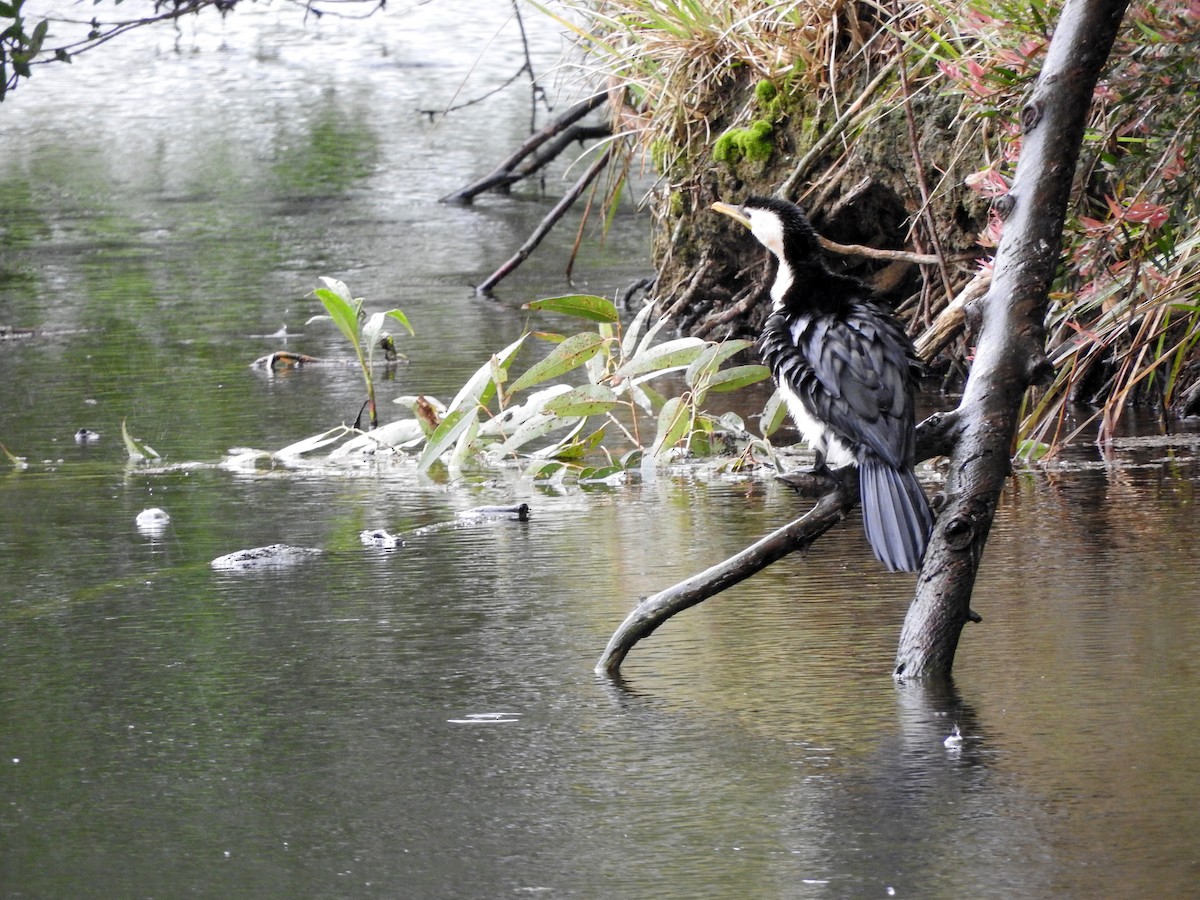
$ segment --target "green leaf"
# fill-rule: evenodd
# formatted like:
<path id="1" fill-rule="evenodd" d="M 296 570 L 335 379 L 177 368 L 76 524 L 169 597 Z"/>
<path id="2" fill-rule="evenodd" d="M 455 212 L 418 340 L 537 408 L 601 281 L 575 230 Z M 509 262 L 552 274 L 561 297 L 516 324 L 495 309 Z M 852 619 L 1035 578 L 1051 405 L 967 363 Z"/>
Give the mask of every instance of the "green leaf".
<path id="1" fill-rule="evenodd" d="M 634 354 L 641 332 L 648 317 L 654 308 L 653 302 L 647 302 L 634 318 L 627 329 L 621 345 L 621 351 L 623 358 L 628 358 Z"/>
<path id="2" fill-rule="evenodd" d="M 699 378 L 716 371 L 724 362 L 737 353 L 753 345 L 751 341 L 738 339 L 709 345 L 688 367 L 685 377 L 686 382 L 690 387 L 695 387 Z"/>
<path id="3" fill-rule="evenodd" d="M 534 451 L 529 455 L 536 457 L 569 460 L 586 454 L 590 448 L 587 443 L 597 437 L 595 432 L 582 443 L 577 439 L 587 423 L 587 418 L 578 418 L 574 426 L 554 443 Z M 604 430 L 600 429 L 601 438 Z"/>
<path id="4" fill-rule="evenodd" d="M 478 415 L 469 417 L 467 428 L 463 429 L 455 445 L 454 450 L 449 459 L 448 465 L 452 467 L 460 466 L 475 448 L 475 442 L 478 436 L 479 428 Z"/>
<path id="5" fill-rule="evenodd" d="M 418 462 L 418 471 L 425 472 L 440 458 L 443 453 L 455 445 L 460 435 L 469 428 L 477 416 L 477 407 L 473 406 L 454 410 L 445 416 L 429 440 Z"/>
<path id="6" fill-rule="evenodd" d="M 602 443 L 606 430 L 602 427 L 583 440 L 573 440 L 574 435 L 569 435 L 555 447 L 540 451 L 536 455 L 561 460 L 576 460 L 584 457 Z M 585 423 L 581 421 L 581 426 Z"/>
<path id="7" fill-rule="evenodd" d="M 401 323 L 411 336 L 415 336 L 415 332 L 410 323 L 407 317 L 402 310 L 395 308 L 385 312 L 384 315 L 394 319 Z"/>
<path id="8" fill-rule="evenodd" d="M 787 415 L 787 407 L 780 392 L 776 390 L 767 401 L 760 417 L 760 430 L 764 438 L 768 438 L 781 427 Z"/>
<path id="9" fill-rule="evenodd" d="M 552 460 L 534 459 L 526 468 L 524 472 L 525 476 L 538 480 L 548 480 L 566 468 L 564 464 L 560 462 Z"/>
<path id="10" fill-rule="evenodd" d="M 555 312 L 592 321 L 614 323 L 619 321 L 619 314 L 614 304 L 605 298 L 591 295 L 573 294 L 533 301 L 523 305 L 523 309 L 537 310 Z"/>
<path id="11" fill-rule="evenodd" d="M 665 403 L 659 415 L 657 432 L 654 444 L 651 450 L 651 457 L 660 458 L 676 445 L 689 432 L 692 418 L 692 407 L 681 398 L 673 397 Z"/>
<path id="12" fill-rule="evenodd" d="M 127 430 L 126 420 L 122 419 L 122 436 L 128 455 L 131 460 L 138 461 L 145 459 L 158 459 L 162 457 L 152 448 L 140 440 L 132 437 Z"/>
<path id="13" fill-rule="evenodd" d="M 1022 458 L 1031 461 L 1037 460 L 1044 456 L 1050 449 L 1050 445 L 1031 439 L 1025 439 L 1018 442 L 1017 455 Z"/>
<path id="14" fill-rule="evenodd" d="M 31 59 L 37 55 L 40 51 L 47 33 L 49 22 L 48 20 L 41 20 L 35 27 L 28 44 L 28 53 Z"/>
<path id="15" fill-rule="evenodd" d="M 518 405 L 510 405 L 501 412 L 485 422 L 481 428 L 481 434 L 488 437 L 500 436 L 505 438 L 515 432 L 524 422 L 541 413 L 548 402 L 572 390 L 570 385 L 560 383 L 541 389 L 530 394 L 525 398 L 525 402 Z"/>
<path id="16" fill-rule="evenodd" d="M 718 371 L 712 376 L 708 384 L 708 390 L 712 392 L 727 392 L 769 379 L 772 375 L 767 367 L 760 365 L 741 365 Z"/>
<path id="17" fill-rule="evenodd" d="M 318 298 L 341 333 L 357 348 L 359 344 L 359 335 L 358 314 L 360 305 L 357 301 L 347 300 L 343 294 L 331 289 L 317 289 L 313 294 Z M 328 278 L 322 277 L 323 282 L 338 284 L 344 290 L 345 286 L 340 283 Z"/>
<path id="18" fill-rule="evenodd" d="M 552 399 L 543 406 L 543 412 L 563 416 L 589 416 L 607 412 L 619 403 L 619 399 L 613 391 L 606 386 L 590 384 L 571 390 Z"/>
<path id="19" fill-rule="evenodd" d="M 657 375 L 690 365 L 704 350 L 707 345 L 702 339 L 694 337 L 687 337 L 668 341 L 645 350 L 641 350 L 631 359 L 619 367 L 614 374 L 614 380 L 630 379 L 650 373 Z"/>
<path id="20" fill-rule="evenodd" d="M 578 476 L 579 483 L 599 483 L 604 482 L 616 475 L 624 474 L 625 470 L 620 464 L 613 464 L 608 466 L 587 468 L 581 470 Z"/>
<path id="21" fill-rule="evenodd" d="M 486 406 L 494 396 L 497 385 L 496 375 L 499 370 L 506 373 L 527 335 L 523 334 L 519 338 L 491 357 L 469 378 L 452 401 L 448 409 L 453 412 L 467 404 Z"/>
<path id="22" fill-rule="evenodd" d="M 506 393 L 506 397 L 510 397 L 520 390 L 561 375 L 576 368 L 597 354 L 606 342 L 599 334 L 585 332 L 571 336 L 555 347 L 545 358 L 528 369 L 511 385 Z"/>
<path id="23" fill-rule="evenodd" d="M 522 446 L 567 426 L 580 424 L 575 417 L 564 417 L 539 414 L 532 417 L 522 424 L 505 442 L 498 450 L 502 453 L 512 453 Z"/>

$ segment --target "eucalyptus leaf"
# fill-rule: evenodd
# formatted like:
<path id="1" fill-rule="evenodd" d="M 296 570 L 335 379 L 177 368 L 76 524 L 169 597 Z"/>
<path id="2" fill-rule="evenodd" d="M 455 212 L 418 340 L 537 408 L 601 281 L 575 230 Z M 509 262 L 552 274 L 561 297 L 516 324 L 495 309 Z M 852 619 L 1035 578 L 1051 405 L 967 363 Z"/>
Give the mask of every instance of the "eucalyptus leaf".
<path id="1" fill-rule="evenodd" d="M 591 416 L 609 411 L 619 403 L 619 399 L 611 389 L 603 385 L 590 384 L 567 391 L 545 403 L 543 410 L 548 413 L 563 416 Z"/>
<path id="2" fill-rule="evenodd" d="M 579 423 L 576 418 L 555 416 L 539 413 L 526 421 L 511 435 L 499 449 L 500 453 L 512 453 L 526 444 L 544 437 L 562 428 Z"/>
<path id="3" fill-rule="evenodd" d="M 701 355 L 688 367 L 685 380 L 689 386 L 695 387 L 698 379 L 717 371 L 724 362 L 739 352 L 753 346 L 753 342 L 741 339 L 737 339 L 709 345 Z"/>
<path id="4" fill-rule="evenodd" d="M 556 378 L 580 366 L 599 352 L 605 343 L 605 339 L 598 334 L 585 332 L 569 337 L 559 344 L 543 359 L 528 369 L 510 385 L 506 395 L 510 397 L 519 391 L 552 378 Z"/>
<path id="5" fill-rule="evenodd" d="M 425 472 L 448 450 L 455 445 L 460 435 L 477 419 L 478 407 L 472 406 L 453 410 L 445 416 L 429 440 L 418 462 L 418 471 Z"/>
<path id="6" fill-rule="evenodd" d="M 591 295 L 574 294 L 542 299 L 523 304 L 525 309 L 555 312 L 597 322 L 614 323 L 619 321 L 619 314 L 614 304 L 606 298 Z"/>
<path id="7" fill-rule="evenodd" d="M 651 373 L 655 376 L 690 365 L 704 350 L 707 345 L 702 339 L 694 337 L 686 337 L 668 341 L 638 352 L 635 356 L 618 367 L 614 375 L 614 379 L 630 379 Z"/>
<path id="8" fill-rule="evenodd" d="M 510 406 L 481 425 L 480 435 L 489 437 L 512 434 L 525 422 L 534 416 L 543 412 L 544 408 L 556 398 L 569 393 L 574 389 L 568 384 L 556 384 L 529 395 L 523 404 Z"/>
<path id="9" fill-rule="evenodd" d="M 732 391 L 753 384 L 768 380 L 771 376 L 770 369 L 761 365 L 751 364 L 731 367 L 727 369 L 720 370 L 712 375 L 708 383 L 708 390 L 715 393 Z"/>
<path id="10" fill-rule="evenodd" d="M 448 407 L 451 412 L 467 404 L 476 405 L 486 405 L 494 395 L 496 388 L 495 374 L 498 369 L 506 372 L 517 352 L 523 344 L 527 335 L 524 334 L 493 356 L 476 370 L 459 391 Z"/>
<path id="11" fill-rule="evenodd" d="M 777 389 L 767 401 L 761 414 L 760 421 L 760 431 L 764 438 L 768 438 L 772 435 L 781 427 L 787 416 L 787 407 L 782 395 Z"/>
<path id="12" fill-rule="evenodd" d="M 656 437 L 651 452 L 652 457 L 660 459 L 670 450 L 689 432 L 692 420 L 692 407 L 680 397 L 674 397 L 666 401 L 659 415 Z"/>
<path id="13" fill-rule="evenodd" d="M 274 454 L 279 457 L 291 457 L 298 456 L 318 450 L 335 443 L 355 430 L 343 425 L 293 443 L 282 448 Z"/>
<path id="14" fill-rule="evenodd" d="M 627 328 L 621 346 L 622 357 L 627 358 L 633 355 L 637 346 L 641 330 L 645 327 L 645 323 L 655 306 L 654 302 L 647 302 L 635 316 Z"/>

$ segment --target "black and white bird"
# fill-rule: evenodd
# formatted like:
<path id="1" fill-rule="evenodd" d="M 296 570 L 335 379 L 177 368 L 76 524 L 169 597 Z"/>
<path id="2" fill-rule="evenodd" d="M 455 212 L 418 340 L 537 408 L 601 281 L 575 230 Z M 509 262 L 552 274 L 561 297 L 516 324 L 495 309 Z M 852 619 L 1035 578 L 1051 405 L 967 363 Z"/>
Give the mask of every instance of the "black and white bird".
<path id="1" fill-rule="evenodd" d="M 757 343 L 760 354 L 772 372 L 792 419 L 815 453 L 817 471 L 857 466 L 866 536 L 877 558 L 891 571 L 916 571 L 920 566 L 932 528 L 932 512 L 914 471 L 915 437 L 914 390 L 920 367 L 913 345 L 896 319 L 873 301 L 869 287 L 860 280 L 831 271 L 824 262 L 817 235 L 800 208 L 785 200 L 753 197 L 740 206 L 717 202 L 713 208 L 746 226 L 778 261 L 770 293 L 773 307 Z"/>

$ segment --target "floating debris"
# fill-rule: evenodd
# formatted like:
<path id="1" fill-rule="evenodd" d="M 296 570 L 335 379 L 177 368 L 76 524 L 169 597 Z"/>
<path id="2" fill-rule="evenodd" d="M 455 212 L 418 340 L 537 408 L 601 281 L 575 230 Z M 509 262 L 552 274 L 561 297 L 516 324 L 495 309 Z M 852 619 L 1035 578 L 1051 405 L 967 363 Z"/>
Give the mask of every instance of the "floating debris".
<path id="1" fill-rule="evenodd" d="M 75 432 L 74 437 L 75 442 L 80 445 L 84 445 L 93 444 L 99 442 L 101 438 L 101 434 L 86 428 L 80 428 Z"/>
<path id="2" fill-rule="evenodd" d="M 402 538 L 383 529 L 373 529 L 360 532 L 360 541 L 367 546 L 385 550 L 392 550 L 405 546 Z"/>
<path id="3" fill-rule="evenodd" d="M 497 506 L 482 506 L 462 511 L 456 514 L 458 519 L 507 518 L 515 521 L 525 522 L 529 520 L 530 508 L 526 502 L 517 505 Z"/>
<path id="4" fill-rule="evenodd" d="M 297 547 L 284 544 L 274 544 L 269 546 L 247 549 L 224 555 L 212 560 L 210 565 L 215 569 L 223 571 L 246 571 L 285 567 L 297 564 L 322 553 L 321 549 Z"/>
<path id="5" fill-rule="evenodd" d="M 943 743 L 946 748 L 951 749 L 958 749 L 963 745 L 964 739 L 961 733 L 959 726 L 955 723 L 952 733 L 946 737 Z"/>
<path id="6" fill-rule="evenodd" d="M 448 719 L 448 722 L 454 724 L 501 724 L 519 722 L 519 714 L 506 712 L 492 712 L 490 713 L 479 713 L 469 714 L 461 718 Z"/>
<path id="7" fill-rule="evenodd" d="M 160 508 L 154 507 L 143 510 L 136 516 L 135 521 L 136 528 L 142 535 L 154 538 L 162 535 L 170 521 L 169 513 Z"/>

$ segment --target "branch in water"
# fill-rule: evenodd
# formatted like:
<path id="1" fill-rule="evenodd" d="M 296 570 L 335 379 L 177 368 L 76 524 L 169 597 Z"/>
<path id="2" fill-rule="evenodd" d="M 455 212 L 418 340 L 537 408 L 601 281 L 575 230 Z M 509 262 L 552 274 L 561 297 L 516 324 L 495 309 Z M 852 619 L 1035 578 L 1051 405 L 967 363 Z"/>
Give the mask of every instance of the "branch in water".
<path id="1" fill-rule="evenodd" d="M 537 172 L 571 143 L 586 139 L 606 136 L 612 132 L 607 126 L 579 126 L 578 121 L 604 103 L 607 97 L 606 93 L 598 93 L 579 102 L 528 138 L 507 158 L 500 162 L 492 172 L 469 185 L 442 198 L 442 202 L 469 204 L 480 194 L 498 187 L 504 188 Z M 549 142 L 549 146 L 539 154 L 539 149 Z"/>
<path id="2" fill-rule="evenodd" d="M 734 556 L 690 578 L 641 601 L 613 635 L 595 668 L 598 673 L 615 676 L 627 654 L 638 641 L 648 636 L 670 617 L 703 601 L 748 578 L 769 565 L 796 551 L 808 548 L 826 531 L 850 512 L 859 501 L 858 479 L 852 477 L 841 481 L 834 480 L 832 489 L 823 495 L 808 513 L 763 538 Z M 923 460 L 944 455 L 951 450 L 960 427 L 960 415 L 956 412 L 934 414 L 917 428 L 917 460 Z"/>
<path id="3" fill-rule="evenodd" d="M 839 484 L 821 498 L 809 513 L 777 530 L 734 556 L 676 585 L 643 600 L 614 633 L 596 666 L 597 673 L 615 675 L 628 652 L 638 640 L 648 636 L 670 617 L 703 601 L 746 579 L 772 563 L 798 550 L 807 548 L 822 534 L 841 520 L 858 502 L 859 496 L 857 480 L 849 478 L 846 485 Z"/>

